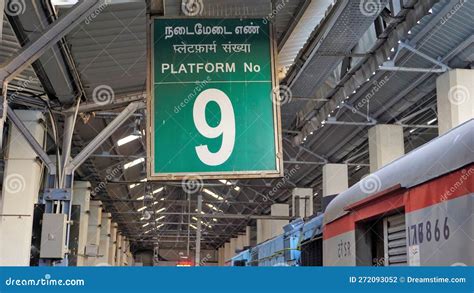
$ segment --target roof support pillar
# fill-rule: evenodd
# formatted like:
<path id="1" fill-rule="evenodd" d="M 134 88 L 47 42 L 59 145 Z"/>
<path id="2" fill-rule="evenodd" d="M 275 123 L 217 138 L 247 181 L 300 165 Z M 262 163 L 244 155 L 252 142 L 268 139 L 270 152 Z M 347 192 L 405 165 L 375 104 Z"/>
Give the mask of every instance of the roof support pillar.
<path id="1" fill-rule="evenodd" d="M 99 256 L 97 259 L 97 264 L 100 265 L 111 265 L 108 258 L 109 256 L 109 250 L 111 234 L 111 214 L 109 213 L 102 213 L 101 222 L 100 232 L 99 249 Z"/>
<path id="2" fill-rule="evenodd" d="M 79 226 L 78 231 L 77 238 L 70 240 L 77 242 L 77 250 L 72 252 L 71 260 L 71 264 L 74 263 L 74 257 L 75 259 L 76 266 L 85 266 L 85 255 L 87 242 L 88 228 L 89 215 L 90 203 L 90 195 L 91 183 L 84 181 L 76 181 L 73 185 L 73 191 L 74 195 L 72 203 L 74 205 L 78 205 L 80 209 L 79 221 L 72 223 Z"/>
<path id="3" fill-rule="evenodd" d="M 100 236 L 102 212 L 102 202 L 94 200 L 90 202 L 90 209 L 88 225 L 88 232 L 86 254 L 86 266 L 93 266 L 97 264 L 99 244 L 100 244 Z"/>
<path id="4" fill-rule="evenodd" d="M 235 253 L 237 245 L 237 238 L 231 238 L 230 241 L 230 251 L 231 255 L 230 256 L 231 258 L 235 256 Z"/>
<path id="5" fill-rule="evenodd" d="M 257 244 L 258 244 L 267 240 L 282 233 L 283 231 L 283 227 L 290 222 L 287 220 L 279 220 L 257 219 Z M 289 217 L 289 204 L 272 204 L 271 209 L 271 216 L 278 216 Z"/>
<path id="6" fill-rule="evenodd" d="M 223 246 L 218 248 L 218 266 L 224 266 L 225 264 L 225 247 Z"/>
<path id="7" fill-rule="evenodd" d="M 111 266 L 115 266 L 115 256 L 117 244 L 118 227 L 117 223 L 112 223 L 111 226 L 111 231 L 110 236 L 111 234 L 109 245 L 108 262 Z"/>
<path id="8" fill-rule="evenodd" d="M 119 232 L 118 231 L 117 239 L 115 255 L 115 266 L 121 266 L 122 264 L 122 239 L 123 237 L 121 233 Z"/>
<path id="9" fill-rule="evenodd" d="M 236 246 L 236 250 L 241 251 L 243 250 L 244 245 L 244 241 L 245 235 L 238 235 L 237 238 Z"/>
<path id="10" fill-rule="evenodd" d="M 437 96 L 438 119 L 439 133 L 441 135 L 453 128 L 473 118 L 474 118 L 474 69 L 456 69 L 445 73 L 438 77 L 436 82 Z"/>
<path id="11" fill-rule="evenodd" d="M 250 226 L 246 226 L 246 228 L 244 238 L 243 245 L 244 247 L 249 246 L 251 246 L 251 239 L 252 227 Z"/>
<path id="12" fill-rule="evenodd" d="M 17 127 L 12 127 L 8 140 L 8 146 L 5 155 L 5 166 L 3 184 L 1 192 L 0 201 L 0 266 L 29 266 L 30 262 L 31 240 L 32 233 L 34 204 L 38 202 L 38 195 L 40 187 L 42 170 L 41 165 L 36 159 L 38 154 L 33 150 Z M 41 124 L 40 120 L 44 118 L 40 111 L 15 111 L 20 121 L 26 125 L 26 129 L 37 142 L 42 142 L 46 132 Z"/>
<path id="13" fill-rule="evenodd" d="M 322 187 L 322 206 L 324 210 L 332 199 L 340 193 L 348 189 L 348 164 L 325 164 L 322 169 L 323 178 Z"/>
<path id="14" fill-rule="evenodd" d="M 370 166 L 370 172 L 372 173 L 398 158 L 404 155 L 404 143 L 403 126 L 397 125 L 379 124 L 369 129 L 368 133 Z"/>
<path id="15" fill-rule="evenodd" d="M 230 266 L 231 251 L 230 242 L 226 242 L 224 245 L 224 266 L 228 265 L 228 261 Z"/>

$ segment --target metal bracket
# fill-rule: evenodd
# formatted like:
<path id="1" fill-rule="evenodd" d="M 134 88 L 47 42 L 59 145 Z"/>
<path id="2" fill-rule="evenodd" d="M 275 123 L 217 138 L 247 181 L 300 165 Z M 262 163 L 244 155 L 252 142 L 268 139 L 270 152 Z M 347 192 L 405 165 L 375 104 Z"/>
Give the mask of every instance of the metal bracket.
<path id="1" fill-rule="evenodd" d="M 380 70 L 389 71 L 397 71 L 414 72 L 437 73 L 443 73 L 451 69 L 450 67 L 443 63 L 421 52 L 415 48 L 404 42 L 399 42 L 398 49 L 393 59 L 385 62 L 379 67 Z M 394 64 L 396 60 L 403 48 L 414 53 L 415 54 L 440 67 L 441 68 L 421 68 L 399 67 Z"/>
<path id="2" fill-rule="evenodd" d="M 43 193 L 43 199 L 49 201 L 54 201 L 58 200 L 63 201 L 70 201 L 72 197 L 71 189 L 56 189 L 53 188 L 49 189 L 45 189 Z"/>
<path id="3" fill-rule="evenodd" d="M 20 132 L 26 140 L 31 147 L 41 159 L 45 164 L 49 171 L 49 174 L 56 174 L 56 167 L 55 165 L 41 146 L 16 114 L 8 105 L 7 107 L 8 117 L 10 120 Z"/>

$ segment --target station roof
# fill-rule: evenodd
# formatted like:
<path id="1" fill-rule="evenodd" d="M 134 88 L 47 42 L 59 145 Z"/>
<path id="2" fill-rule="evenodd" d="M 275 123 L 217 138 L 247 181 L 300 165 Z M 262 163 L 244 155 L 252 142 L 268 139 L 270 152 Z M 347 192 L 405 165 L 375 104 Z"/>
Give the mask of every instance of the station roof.
<path id="1" fill-rule="evenodd" d="M 292 175 L 281 179 L 263 179 L 219 181 L 211 180 L 204 182 L 206 189 L 225 198 L 225 203 L 203 192 L 205 213 L 220 211 L 225 215 L 239 215 L 239 217 L 212 217 L 204 226 L 203 247 L 216 248 L 243 231 L 253 220 L 252 216 L 269 214 L 271 204 L 287 202 L 294 187 L 310 187 L 314 189 L 315 209 L 321 211 L 322 166 L 327 163 L 348 163 L 351 186 L 368 173 L 368 128 L 380 123 L 404 125 L 406 153 L 436 137 L 436 79 L 446 68 L 472 68 L 474 56 L 474 1 L 466 1 L 459 9 L 457 1 L 405 0 L 403 6 L 395 7 L 386 0 L 380 2 L 387 5 L 374 15 L 363 10 L 360 1 L 295 0 L 282 2 L 278 9 L 272 9 L 271 0 L 237 0 L 229 1 L 207 0 L 202 15 L 212 17 L 246 17 L 267 16 L 275 24 L 281 84 L 290 89 L 291 97 L 282 106 L 283 142 L 286 174 Z M 37 97 L 48 101 L 56 112 L 68 111 L 78 95 L 83 99 L 74 135 L 72 157 L 108 125 L 129 102 L 146 99 L 146 34 L 147 2 L 136 1 L 113 1 L 91 21 L 81 23 L 44 57 L 20 74 L 11 84 L 13 91 L 20 89 L 22 93 L 13 96 L 10 103 L 20 108 L 37 108 L 45 105 Z M 189 203 L 180 182 L 142 182 L 146 176 L 145 163 L 124 170 L 124 164 L 147 156 L 144 137 L 118 147 L 119 139 L 138 133 L 145 127 L 146 113 L 145 108 L 126 121 L 77 171 L 76 180 L 90 181 L 94 187 L 105 181 L 107 187 L 94 197 L 101 200 L 121 229 L 138 247 L 149 247 L 157 242 L 174 247 L 185 244 L 187 232 L 194 220 L 184 215 Z M 73 8 L 67 6 L 44 5 L 21 15 L 5 15 L 0 51 L 0 61 L 5 62 L 49 23 Z M 142 196 L 150 190 L 155 191 L 157 210 L 164 208 L 161 229 L 150 233 L 140 209 L 143 205 Z M 180 1 L 150 1 L 150 12 L 170 17 L 181 16 Z M 113 90 L 113 103 L 98 107 L 92 99 L 94 89 L 105 85 Z M 395 59 L 394 65 L 412 69 L 408 71 L 389 71 L 384 69 Z M 268 200 L 268 192 L 278 184 L 278 191 Z M 59 128 L 63 127 L 63 117 L 58 115 Z M 196 199 L 191 198 L 191 209 L 196 208 Z M 34 80 L 24 87 L 23 81 Z"/>

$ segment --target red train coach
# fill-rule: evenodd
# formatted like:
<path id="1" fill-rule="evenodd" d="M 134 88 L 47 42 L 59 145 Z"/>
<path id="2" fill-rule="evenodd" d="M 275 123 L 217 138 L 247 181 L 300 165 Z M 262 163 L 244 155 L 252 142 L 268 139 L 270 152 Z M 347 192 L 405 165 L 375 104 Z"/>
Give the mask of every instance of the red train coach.
<path id="1" fill-rule="evenodd" d="M 370 266 L 376 265 L 387 266 L 399 265 L 424 266 L 474 265 L 474 118 L 443 135 L 420 147 L 366 177 L 346 191 L 338 195 L 327 207 L 324 218 L 323 249 L 324 266 L 353 266 L 357 265 Z"/>

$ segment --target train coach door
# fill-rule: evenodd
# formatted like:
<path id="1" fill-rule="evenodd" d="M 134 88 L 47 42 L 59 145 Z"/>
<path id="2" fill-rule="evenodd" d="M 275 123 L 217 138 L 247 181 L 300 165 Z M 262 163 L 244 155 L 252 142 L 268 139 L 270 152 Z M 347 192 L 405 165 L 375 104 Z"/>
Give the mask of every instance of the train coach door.
<path id="1" fill-rule="evenodd" d="M 385 217 L 383 222 L 384 240 L 384 253 L 385 251 L 384 262 L 385 266 L 407 266 L 407 249 L 406 232 L 405 213 L 391 216 Z"/>

